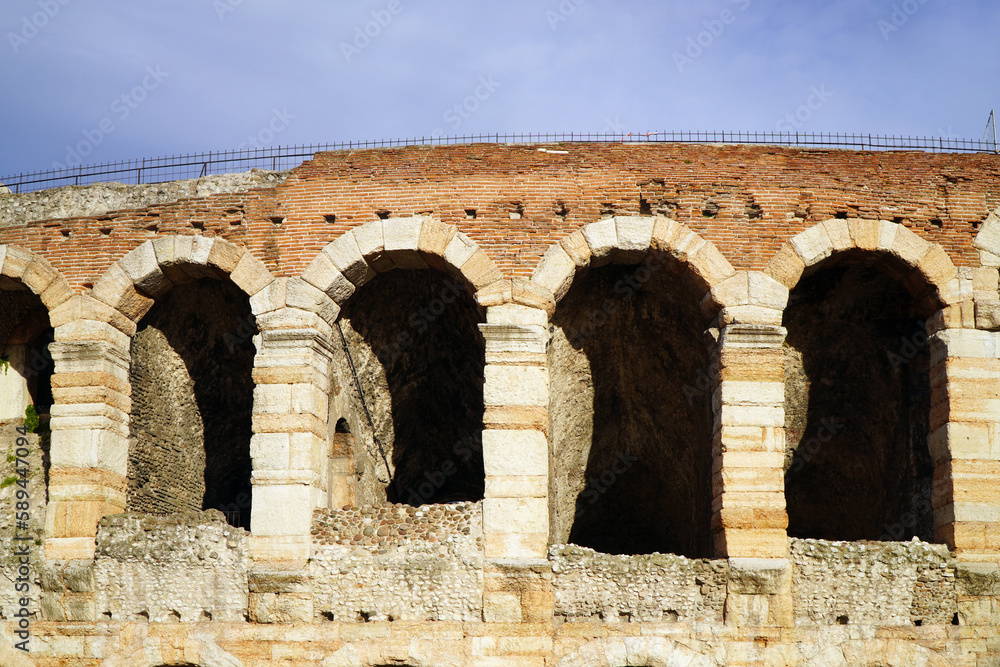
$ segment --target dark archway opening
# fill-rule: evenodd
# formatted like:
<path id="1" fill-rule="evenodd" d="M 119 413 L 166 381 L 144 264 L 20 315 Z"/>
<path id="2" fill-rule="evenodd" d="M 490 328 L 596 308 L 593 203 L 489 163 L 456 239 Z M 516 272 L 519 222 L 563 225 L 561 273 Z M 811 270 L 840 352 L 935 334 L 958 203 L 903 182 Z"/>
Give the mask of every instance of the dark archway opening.
<path id="1" fill-rule="evenodd" d="M 189 510 L 220 509 L 232 525 L 249 529 L 251 498 L 251 464 L 249 446 L 252 433 L 253 361 L 255 350 L 252 339 L 257 330 L 246 295 L 229 281 L 204 279 L 176 287 L 159 299 L 140 322 L 131 349 L 132 406 L 130 428 L 127 509 L 158 514 Z"/>
<path id="2" fill-rule="evenodd" d="M 933 542 L 933 520 L 930 495 L 933 467 L 927 444 L 930 403 L 930 356 L 925 315 L 902 281 L 909 268 L 869 253 L 844 253 L 793 288 L 783 322 L 788 331 L 786 350 L 786 458 L 785 487 L 790 537 L 838 540 L 907 540 L 914 537 Z"/>
<path id="3" fill-rule="evenodd" d="M 359 475 L 356 494 L 358 503 L 397 502 L 413 505 L 482 500 L 484 492 L 484 473 L 482 453 L 484 342 L 477 325 L 485 321 L 468 285 L 460 279 L 432 270 L 394 270 L 379 275 L 359 289 L 343 307 L 339 324 L 351 359 L 341 354 L 338 373 L 350 391 Z"/>
<path id="4" fill-rule="evenodd" d="M 686 267 L 667 255 L 652 252 L 641 265 L 606 265 L 578 278 L 557 307 L 549 352 L 552 461 L 551 539 L 555 542 L 569 542 L 613 554 L 673 553 L 693 557 L 709 557 L 712 553 L 711 522 L 712 487 L 710 349 L 704 336 L 708 324 L 699 305 L 705 291 L 694 284 Z"/>

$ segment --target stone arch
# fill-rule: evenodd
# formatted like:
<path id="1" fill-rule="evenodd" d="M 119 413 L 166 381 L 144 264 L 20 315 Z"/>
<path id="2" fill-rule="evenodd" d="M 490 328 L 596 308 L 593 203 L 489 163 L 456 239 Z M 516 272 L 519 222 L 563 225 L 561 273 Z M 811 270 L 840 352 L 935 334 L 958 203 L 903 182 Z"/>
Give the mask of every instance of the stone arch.
<path id="1" fill-rule="evenodd" d="M 609 638 L 593 640 L 558 661 L 555 667 L 718 667 L 719 663 L 716 659 L 669 639 L 650 637 L 631 637 L 627 638 Z"/>
<path id="2" fill-rule="evenodd" d="M 265 265 L 245 249 L 218 237 L 207 237 L 199 235 L 164 236 L 145 242 L 111 265 L 93 287 L 91 296 L 117 310 L 136 324 L 152 306 L 154 299 L 165 294 L 177 284 L 185 284 L 201 278 L 229 278 L 249 297 L 253 297 L 274 283 L 275 279 Z M 259 298 L 256 304 L 251 300 L 254 315 L 262 314 L 271 302 Z"/>
<path id="3" fill-rule="evenodd" d="M 713 243 L 704 239 L 684 225 L 666 217 L 634 216 L 615 216 L 586 226 L 563 239 L 548 250 L 534 270 L 531 281 L 552 294 L 553 301 L 557 302 L 565 296 L 578 272 L 612 263 L 626 264 L 640 262 L 649 250 L 661 251 L 686 264 L 699 287 L 708 295 L 717 284 L 735 275 L 736 271 Z M 707 307 L 717 310 L 719 305 L 713 295 L 708 297 Z"/>
<path id="4" fill-rule="evenodd" d="M 503 276 L 489 255 L 458 229 L 425 215 L 374 221 L 350 230 L 325 247 L 301 275 L 304 283 L 330 299 L 335 308 L 327 320 L 333 327 L 329 339 L 336 376 L 350 391 L 333 393 L 328 421 L 329 438 L 335 439 L 334 422 L 348 416 L 360 458 L 355 461 L 362 471 L 356 498 L 345 496 L 333 504 L 381 502 L 383 492 L 400 502 L 419 504 L 450 498 L 474 499 L 482 494 L 478 461 L 444 453 L 445 446 L 426 448 L 418 445 L 426 440 L 457 442 L 466 437 L 481 438 L 459 423 L 463 418 L 433 420 L 428 416 L 437 409 L 428 403 L 423 411 L 413 409 L 434 392 L 441 394 L 435 404 L 456 400 L 464 407 L 453 414 L 475 413 L 482 400 L 481 389 L 471 380 L 482 372 L 482 362 L 471 360 L 482 356 L 478 323 L 485 321 L 476 296 Z M 451 343 L 423 350 L 441 357 L 444 346 L 453 348 L 440 362 L 466 370 L 435 381 L 424 376 L 438 373 L 434 366 L 418 371 L 414 361 L 431 338 L 438 337 L 446 320 L 455 325 Z M 446 303 L 460 303 L 426 319 L 420 314 L 422 324 L 416 328 L 413 319 L 425 297 L 434 305 L 431 295 L 447 287 Z M 411 478 L 415 470 L 457 462 L 458 472 L 447 476 L 446 484 L 428 486 L 428 480 Z M 383 390 L 359 386 L 351 369 L 357 363 L 361 378 L 374 377 Z M 382 308 L 369 308 L 356 299 L 372 300 L 376 291 L 387 296 Z M 351 468 L 350 455 L 335 453 L 334 469 Z M 390 331 L 411 336 L 400 346 L 386 337 Z M 366 411 L 355 405 L 361 400 L 386 403 Z M 417 377 L 428 392 L 418 391 L 411 379 Z M 398 443 L 411 443 L 409 450 L 395 447 Z M 430 457 L 417 466 L 415 457 Z M 380 441 L 374 441 L 372 425 Z M 395 273 L 396 268 L 413 274 Z"/>
<path id="5" fill-rule="evenodd" d="M 128 646 L 115 654 L 104 659 L 100 667 L 158 667 L 178 665 L 193 665 L 199 667 L 243 667 L 243 663 L 235 656 L 223 650 L 213 640 L 188 637 L 174 643 L 168 638 L 144 636 L 138 641 Z"/>
<path id="6" fill-rule="evenodd" d="M 803 667 L 951 667 L 952 663 L 937 653 L 918 645 L 898 639 L 877 639 L 869 641 L 848 641 L 838 646 L 831 647 L 804 661 Z"/>
<path id="7" fill-rule="evenodd" d="M 980 262 L 982 267 L 1000 267 L 1000 207 L 986 217 L 972 244 L 980 251 Z"/>
<path id="8" fill-rule="evenodd" d="M 50 312 L 70 299 L 74 293 L 65 277 L 44 258 L 35 253 L 15 245 L 0 244 L 0 275 L 21 282 L 42 300 Z"/>
<path id="9" fill-rule="evenodd" d="M 937 314 L 960 301 L 957 269 L 944 249 L 923 239 L 904 226 L 886 221 L 834 219 L 822 222 L 791 238 L 763 271 L 795 297 L 783 311 L 782 325 L 787 329 L 785 352 L 785 402 L 786 452 L 783 475 L 790 536 L 850 540 L 932 539 L 934 528 L 931 506 L 933 464 L 930 451 L 932 390 L 930 340 Z"/>
<path id="10" fill-rule="evenodd" d="M 802 277 L 811 274 L 827 261 L 847 252 L 859 251 L 877 254 L 907 269 L 908 273 L 900 278 L 916 299 L 928 299 L 927 310 L 932 311 L 961 301 L 957 269 L 945 250 L 939 245 L 926 241 L 903 225 L 882 220 L 850 219 L 833 219 L 819 223 L 791 238 L 772 259 L 763 272 L 788 289 L 794 288 Z"/>
<path id="11" fill-rule="evenodd" d="M 548 373 L 546 397 L 548 438 L 541 441 L 550 451 L 549 540 L 554 543 L 570 542 L 605 553 L 632 554 L 671 552 L 694 558 L 711 555 L 712 429 L 710 390 L 690 390 L 711 372 L 711 348 L 704 334 L 723 305 L 712 290 L 738 274 L 716 247 L 680 223 L 664 217 L 622 215 L 591 223 L 552 246 L 537 266 L 531 280 L 536 293 L 548 293 L 553 312 L 547 320 L 540 311 L 531 325 L 542 325 L 552 339 L 537 349 L 546 359 Z"/>

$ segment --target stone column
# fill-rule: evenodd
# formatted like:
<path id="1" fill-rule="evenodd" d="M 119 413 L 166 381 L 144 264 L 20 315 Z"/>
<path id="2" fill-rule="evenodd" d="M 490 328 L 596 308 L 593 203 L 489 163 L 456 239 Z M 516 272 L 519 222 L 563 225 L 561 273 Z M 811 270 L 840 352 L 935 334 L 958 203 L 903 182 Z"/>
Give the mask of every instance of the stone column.
<path id="1" fill-rule="evenodd" d="M 485 554 L 487 559 L 483 619 L 490 622 L 536 622 L 550 619 L 552 614 L 551 574 L 547 564 L 548 522 L 548 376 L 546 350 L 548 342 L 546 311 L 520 305 L 506 304 L 488 308 L 487 324 L 480 325 L 486 346 L 483 449 L 485 476 L 485 498 L 483 504 Z"/>
<path id="2" fill-rule="evenodd" d="M 320 317 L 303 311 L 278 311 L 260 318 L 261 335 L 253 373 L 255 384 L 251 449 L 253 494 L 251 516 L 252 547 L 255 560 L 304 561 L 309 557 L 312 510 L 327 505 L 329 380 L 331 369 L 331 326 Z"/>
<path id="3" fill-rule="evenodd" d="M 722 330 L 717 349 L 717 384 L 713 396 L 714 427 L 713 446 L 713 527 L 716 556 L 734 558 L 787 558 L 787 517 L 784 493 L 784 356 L 782 345 L 787 331 L 778 326 L 732 324 Z"/>
<path id="4" fill-rule="evenodd" d="M 51 458 L 45 548 L 46 558 L 58 560 L 91 559 L 94 553 L 97 523 L 103 516 L 125 511 L 126 499 L 130 401 L 129 366 L 130 337 L 108 323 L 86 320 L 75 320 L 55 328 L 56 341 L 49 346 L 55 365 L 52 381 L 54 403 L 51 409 Z"/>
<path id="5" fill-rule="evenodd" d="M 1000 470 L 1000 333 L 970 329 L 947 329 L 932 336 L 931 384 L 932 392 L 929 444 L 935 467 L 932 495 L 936 539 L 950 546 L 960 561 L 1000 564 Z"/>

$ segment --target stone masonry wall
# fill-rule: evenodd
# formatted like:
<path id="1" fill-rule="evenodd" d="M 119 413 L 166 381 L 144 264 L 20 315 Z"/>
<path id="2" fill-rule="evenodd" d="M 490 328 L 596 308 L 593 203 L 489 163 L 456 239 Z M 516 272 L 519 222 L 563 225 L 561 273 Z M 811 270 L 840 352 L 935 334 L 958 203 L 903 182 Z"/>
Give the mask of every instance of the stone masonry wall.
<path id="1" fill-rule="evenodd" d="M 695 560 L 668 554 L 652 554 L 637 556 L 615 556 L 572 545 L 554 545 L 549 548 L 549 559 L 552 564 L 556 616 L 568 621 L 600 618 L 606 622 L 631 621 L 722 621 L 727 591 L 728 567 L 726 561 Z"/>
<path id="2" fill-rule="evenodd" d="M 36 611 L 40 592 L 38 576 L 44 562 L 41 545 L 45 522 L 46 492 L 46 473 L 43 467 L 43 457 L 42 436 L 32 433 L 22 436 L 16 431 L 16 427 L 22 425 L 23 421 L 0 425 L 0 618 L 10 619 L 17 607 L 17 602 L 23 594 L 16 591 L 15 587 L 19 558 L 15 553 L 15 548 L 26 544 L 30 552 L 30 585 L 27 596 L 32 602 L 31 609 Z M 27 488 L 17 485 L 17 441 L 20 436 L 27 440 L 29 472 Z M 16 512 L 17 494 L 19 490 L 27 491 L 30 517 L 27 528 L 17 529 Z M 29 536 L 33 538 L 26 542 L 14 540 L 15 536 Z"/>
<path id="3" fill-rule="evenodd" d="M 791 539 L 789 543 L 793 565 L 793 592 L 796 623 L 899 625 L 946 625 L 952 623 L 958 611 L 954 563 L 946 547 L 922 542 L 877 542 L 857 543 Z"/>
<path id="4" fill-rule="evenodd" d="M 314 552 L 309 568 L 314 590 L 314 608 L 318 619 L 342 621 L 427 620 L 472 621 L 482 619 L 483 582 L 482 503 L 457 503 L 448 505 L 426 505 L 414 508 L 398 504 L 315 511 L 312 531 Z"/>
<path id="5" fill-rule="evenodd" d="M 247 533 L 226 523 L 220 512 L 211 510 L 158 516 L 130 513 L 105 517 L 99 524 L 94 568 L 96 615 L 98 619 L 153 622 L 242 621 L 247 617 L 249 556 Z"/>

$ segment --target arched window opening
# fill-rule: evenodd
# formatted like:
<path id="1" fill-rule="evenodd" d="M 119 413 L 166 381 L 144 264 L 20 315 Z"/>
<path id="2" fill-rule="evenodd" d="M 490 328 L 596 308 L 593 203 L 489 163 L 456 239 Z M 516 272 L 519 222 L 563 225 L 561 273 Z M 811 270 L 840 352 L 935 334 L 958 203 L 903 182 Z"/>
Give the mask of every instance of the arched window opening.
<path id="1" fill-rule="evenodd" d="M 613 554 L 674 553 L 691 557 L 711 557 L 711 506 L 712 494 L 710 349 L 704 336 L 708 324 L 699 306 L 704 291 L 695 286 L 686 267 L 667 255 L 651 252 L 640 265 L 608 265 L 578 276 L 553 315 L 553 339 L 549 349 L 551 448 L 551 541 L 558 543 L 568 542 Z"/>
<path id="2" fill-rule="evenodd" d="M 803 279 L 792 291 L 783 321 L 788 333 L 786 341 L 786 436 L 785 485 L 790 537 L 836 540 L 933 540 L 933 520 L 930 494 L 933 468 L 928 448 L 928 425 L 930 406 L 930 351 L 922 299 L 913 297 L 903 282 L 910 268 L 871 254 L 844 253 Z"/>
<path id="3" fill-rule="evenodd" d="M 49 322 L 48 312 L 40 298 L 19 282 L 0 275 L 0 385 L 3 389 L 0 400 L 0 422 L 19 421 L 25 419 L 25 410 L 31 405 L 43 421 L 47 421 L 52 402 L 51 378 L 53 373 L 53 360 L 47 346 L 54 340 L 53 330 Z"/>
<path id="4" fill-rule="evenodd" d="M 251 497 L 251 463 L 249 449 L 253 393 L 252 371 L 255 348 L 251 338 L 258 332 L 246 295 L 229 281 L 204 279 L 176 287 L 159 299 L 140 322 L 131 347 L 132 406 L 130 428 L 127 509 L 158 514 L 188 510 L 219 509 L 233 526 L 249 528 Z"/>
<path id="5" fill-rule="evenodd" d="M 460 279 L 432 270 L 395 270 L 380 274 L 356 291 L 342 309 L 335 342 L 339 382 L 332 400 L 350 410 L 356 450 L 357 481 L 354 495 L 358 504 L 395 502 L 413 505 L 481 500 L 485 489 L 482 450 L 484 342 L 477 325 L 485 321 L 468 285 Z"/>

